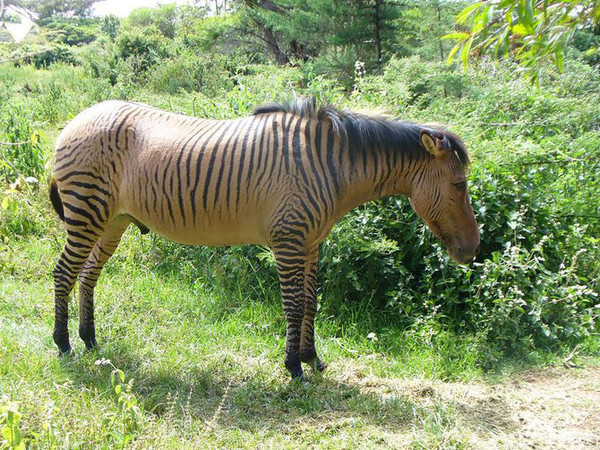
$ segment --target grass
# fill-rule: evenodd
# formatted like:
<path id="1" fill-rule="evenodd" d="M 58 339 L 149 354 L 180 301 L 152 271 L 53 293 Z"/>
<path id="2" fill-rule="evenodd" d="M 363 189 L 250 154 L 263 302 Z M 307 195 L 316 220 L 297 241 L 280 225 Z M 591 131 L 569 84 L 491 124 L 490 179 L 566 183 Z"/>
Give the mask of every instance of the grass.
<path id="1" fill-rule="evenodd" d="M 77 306 L 72 300 L 70 329 L 75 355 L 59 358 L 51 337 L 53 312 L 51 268 L 64 238 L 58 221 L 45 225 L 55 233 L 15 240 L 0 251 L 0 395 L 4 404 L 14 401 L 22 417 L 19 427 L 28 444 L 77 448 L 124 446 L 168 448 L 195 447 L 258 447 L 309 448 L 370 447 L 460 448 L 473 446 L 473 429 L 465 427 L 453 401 L 410 395 L 403 383 L 407 380 L 435 380 L 476 383 L 492 379 L 480 369 L 476 343 L 466 338 L 441 334 L 425 339 L 413 334 L 391 330 L 374 319 L 379 314 L 360 305 L 348 305 L 339 318 L 328 315 L 325 306 L 317 320 L 317 347 L 330 368 L 323 374 L 310 374 L 308 384 L 290 383 L 283 362 L 285 326 L 277 291 L 272 284 L 250 291 L 244 283 L 252 281 L 251 274 L 235 282 L 215 280 L 207 267 L 174 269 L 176 262 L 157 263 L 161 241 L 130 228 L 113 259 L 108 264 L 96 290 L 96 318 L 99 349 L 87 352 L 77 336 Z"/>

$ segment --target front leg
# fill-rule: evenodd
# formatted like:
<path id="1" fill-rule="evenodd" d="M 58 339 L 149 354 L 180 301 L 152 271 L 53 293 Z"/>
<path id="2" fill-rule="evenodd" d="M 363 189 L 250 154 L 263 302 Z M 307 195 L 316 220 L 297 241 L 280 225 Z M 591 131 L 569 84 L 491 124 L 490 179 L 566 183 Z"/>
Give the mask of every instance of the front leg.
<path id="1" fill-rule="evenodd" d="M 315 249 L 307 253 L 307 258 L 304 276 L 304 313 L 301 330 L 300 353 L 301 361 L 310 364 L 313 370 L 321 372 L 326 368 L 317 355 L 314 339 L 314 321 L 317 310 L 317 276 L 318 246 Z"/>
<path id="2" fill-rule="evenodd" d="M 289 244 L 281 244 L 272 246 L 276 261 L 282 297 L 284 313 L 286 318 L 286 338 L 285 365 L 293 378 L 304 379 L 300 355 L 300 344 L 302 324 L 304 313 L 304 273 L 306 265 L 306 255 L 303 249 L 295 247 Z"/>

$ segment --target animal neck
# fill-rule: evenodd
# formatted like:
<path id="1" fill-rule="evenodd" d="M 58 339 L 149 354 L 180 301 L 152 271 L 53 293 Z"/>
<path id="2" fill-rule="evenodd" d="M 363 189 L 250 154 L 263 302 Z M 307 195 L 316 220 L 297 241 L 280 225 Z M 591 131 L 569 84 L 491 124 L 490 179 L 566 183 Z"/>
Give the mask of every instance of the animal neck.
<path id="1" fill-rule="evenodd" d="M 344 178 L 341 184 L 340 208 L 341 215 L 357 206 L 367 202 L 392 195 L 401 195 L 410 196 L 412 182 L 415 178 L 415 174 L 425 169 L 426 160 L 418 159 L 414 156 L 417 152 L 410 148 L 397 149 L 377 147 L 366 151 L 358 157 L 348 154 L 345 166 L 350 169 L 343 172 Z"/>

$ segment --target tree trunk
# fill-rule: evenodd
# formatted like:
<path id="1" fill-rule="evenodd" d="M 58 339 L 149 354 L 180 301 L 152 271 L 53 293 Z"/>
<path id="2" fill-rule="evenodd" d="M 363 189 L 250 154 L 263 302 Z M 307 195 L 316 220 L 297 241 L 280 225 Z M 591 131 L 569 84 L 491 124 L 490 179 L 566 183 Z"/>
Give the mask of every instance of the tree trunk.
<path id="1" fill-rule="evenodd" d="M 383 0 L 375 0 L 375 14 L 374 18 L 375 30 L 375 47 L 376 53 L 377 69 L 381 70 L 382 65 L 381 42 L 381 7 L 383 3 Z"/>
<path id="2" fill-rule="evenodd" d="M 438 30 L 442 30 L 441 9 L 441 3 L 438 1 L 435 5 L 436 13 L 437 11 L 438 25 Z M 439 35 L 438 38 L 438 42 L 441 61 L 444 61 L 445 59 L 443 48 L 443 45 L 441 35 Z M 444 83 L 443 90 L 443 95 L 445 99 L 447 96 L 447 91 L 446 86 Z"/>
<path id="3" fill-rule="evenodd" d="M 442 25 L 441 14 L 441 4 L 438 2 L 435 7 L 436 9 L 439 27 L 440 30 Z M 441 37 L 442 36 L 438 36 L 438 39 L 439 49 L 441 61 L 444 61 L 445 59 L 443 48 L 443 45 Z"/>
<path id="4" fill-rule="evenodd" d="M 290 62 L 288 56 L 281 50 L 271 27 L 262 26 L 263 30 L 264 39 L 268 47 L 271 52 L 275 57 L 279 65 L 285 65 Z"/>

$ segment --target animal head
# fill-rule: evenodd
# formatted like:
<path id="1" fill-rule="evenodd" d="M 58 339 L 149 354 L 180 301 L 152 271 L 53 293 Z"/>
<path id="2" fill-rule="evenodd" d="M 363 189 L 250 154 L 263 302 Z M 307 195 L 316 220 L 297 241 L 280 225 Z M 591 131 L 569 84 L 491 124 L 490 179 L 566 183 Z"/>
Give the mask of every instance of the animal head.
<path id="1" fill-rule="evenodd" d="M 413 178 L 409 196 L 414 210 L 426 223 L 434 234 L 445 244 L 451 257 L 459 263 L 468 264 L 474 260 L 480 248 L 480 236 L 469 196 L 466 174 L 469 160 L 464 144 L 456 135 L 443 131 L 425 128 L 420 132 L 420 143 L 431 156 L 425 160 L 422 176 L 418 175 Z"/>

